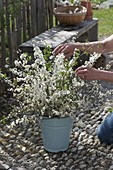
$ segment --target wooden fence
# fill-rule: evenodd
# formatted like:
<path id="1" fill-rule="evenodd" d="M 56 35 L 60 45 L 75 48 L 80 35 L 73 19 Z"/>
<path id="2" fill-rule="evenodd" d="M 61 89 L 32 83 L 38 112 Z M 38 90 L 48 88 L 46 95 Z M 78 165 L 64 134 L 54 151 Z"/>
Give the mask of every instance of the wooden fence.
<path id="1" fill-rule="evenodd" d="M 17 56 L 17 50 L 19 45 L 24 42 L 41 33 L 49 28 L 53 27 L 53 0 L 0 0 L 0 68 L 4 69 L 4 65 L 9 64 L 12 68 L 14 60 Z"/>

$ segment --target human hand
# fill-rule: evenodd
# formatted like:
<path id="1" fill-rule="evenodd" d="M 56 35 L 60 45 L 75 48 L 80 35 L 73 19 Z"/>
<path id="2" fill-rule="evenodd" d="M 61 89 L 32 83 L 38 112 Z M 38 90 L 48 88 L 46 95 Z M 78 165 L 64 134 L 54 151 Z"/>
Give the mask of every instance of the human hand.
<path id="1" fill-rule="evenodd" d="M 87 67 L 83 66 L 82 66 L 78 68 L 77 68 L 75 72 L 75 74 L 81 78 L 81 79 L 86 80 L 99 80 L 100 78 L 100 73 L 99 75 L 100 71 L 94 68 Z"/>
<path id="2" fill-rule="evenodd" d="M 71 43 L 64 43 L 66 44 L 62 44 L 56 47 L 53 51 L 53 55 L 56 55 L 60 53 L 64 53 L 65 57 L 68 58 L 72 56 L 74 52 L 75 48 L 75 44 Z"/>

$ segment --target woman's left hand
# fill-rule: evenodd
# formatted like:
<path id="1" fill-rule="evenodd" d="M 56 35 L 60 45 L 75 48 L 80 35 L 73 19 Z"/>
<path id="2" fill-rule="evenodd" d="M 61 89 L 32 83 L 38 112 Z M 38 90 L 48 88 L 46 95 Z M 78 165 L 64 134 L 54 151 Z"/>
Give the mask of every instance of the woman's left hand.
<path id="1" fill-rule="evenodd" d="M 99 80 L 100 76 L 99 74 L 99 70 L 98 70 L 94 68 L 84 67 L 86 66 L 82 66 L 78 68 L 77 68 L 75 72 L 76 75 L 77 73 L 77 77 L 78 75 L 81 79 L 86 80 Z"/>

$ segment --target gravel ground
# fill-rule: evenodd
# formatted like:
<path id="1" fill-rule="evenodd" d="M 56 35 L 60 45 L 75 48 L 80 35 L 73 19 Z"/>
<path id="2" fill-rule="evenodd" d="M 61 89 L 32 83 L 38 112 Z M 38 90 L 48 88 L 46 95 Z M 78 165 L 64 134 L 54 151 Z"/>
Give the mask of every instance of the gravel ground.
<path id="1" fill-rule="evenodd" d="M 106 115 L 105 109 L 103 112 L 96 112 L 92 111 L 88 113 L 81 113 L 77 116 L 72 132 L 69 147 L 67 151 L 58 153 L 50 153 L 44 150 L 41 137 L 40 131 L 38 128 L 38 122 L 34 117 L 30 118 L 34 120 L 33 122 L 31 119 L 31 122 L 25 124 L 25 123 L 18 125 L 12 129 L 7 125 L 0 128 L 0 162 L 6 164 L 10 166 L 14 166 L 23 167 L 29 170 L 95 170 L 113 170 L 113 146 L 109 146 L 100 143 L 96 135 L 96 129 Z"/>
<path id="2" fill-rule="evenodd" d="M 5 126 L 0 125 L 0 164 L 6 164 L 11 167 L 16 166 L 25 168 L 27 170 L 113 170 L 113 145 L 108 146 L 100 143 L 98 139 L 96 134 L 96 130 L 98 126 L 106 116 L 108 113 L 107 108 L 112 105 L 112 101 L 113 97 L 109 96 L 101 110 L 96 112 L 92 110 L 92 111 L 85 113 L 79 113 L 76 117 L 73 128 L 70 141 L 69 147 L 67 151 L 58 153 L 50 153 L 46 151 L 43 147 L 40 130 L 39 128 L 39 124 L 35 116 L 30 116 L 30 121 L 25 123 L 26 122 L 19 124 L 12 129 L 7 125 L 3 125 Z M 107 87 L 109 90 L 113 88 L 112 85 L 104 82 L 103 86 Z"/>

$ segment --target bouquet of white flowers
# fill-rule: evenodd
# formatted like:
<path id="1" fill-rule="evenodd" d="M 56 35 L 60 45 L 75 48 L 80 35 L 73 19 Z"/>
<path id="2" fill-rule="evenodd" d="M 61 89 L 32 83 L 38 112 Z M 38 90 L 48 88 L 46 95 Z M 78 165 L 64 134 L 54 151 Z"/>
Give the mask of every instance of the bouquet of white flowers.
<path id="1" fill-rule="evenodd" d="M 14 76 L 13 83 L 13 91 L 14 95 L 17 99 L 19 102 L 19 112 L 35 112 L 41 116 L 53 117 L 57 116 L 60 117 L 64 117 L 72 113 L 73 110 L 76 110 L 78 103 L 77 101 L 79 96 L 79 89 L 83 84 L 84 82 L 77 78 L 74 73 L 73 66 L 74 65 L 76 61 L 76 57 L 74 57 L 70 60 L 64 60 L 65 55 L 61 54 L 60 54 L 55 57 L 52 56 L 52 55 L 48 57 L 48 56 L 42 53 L 38 46 L 34 46 L 34 59 L 32 62 L 30 57 L 26 54 L 22 54 L 20 57 L 20 60 L 16 60 L 15 63 L 15 67 L 12 71 Z"/>
<path id="2" fill-rule="evenodd" d="M 34 60 L 26 54 L 21 54 L 20 59 L 15 61 L 15 67 L 11 70 L 14 76 L 12 87 L 13 93 L 17 100 L 19 104 L 17 108 L 18 112 L 26 114 L 30 112 L 35 113 L 40 116 L 53 117 L 64 117 L 75 114 L 80 109 L 87 109 L 90 107 L 95 107 L 95 101 L 97 104 L 97 98 L 103 101 L 101 96 L 103 95 L 101 92 L 101 86 L 96 82 L 85 82 L 76 76 L 75 71 L 72 67 L 76 65 L 77 57 L 75 54 L 70 60 L 64 60 L 65 56 L 62 54 L 60 54 L 55 57 L 50 54 L 50 47 L 48 47 L 49 51 L 48 53 L 46 49 L 44 54 L 37 45 L 34 45 Z M 94 93 L 95 88 L 96 88 L 96 92 Z"/>

